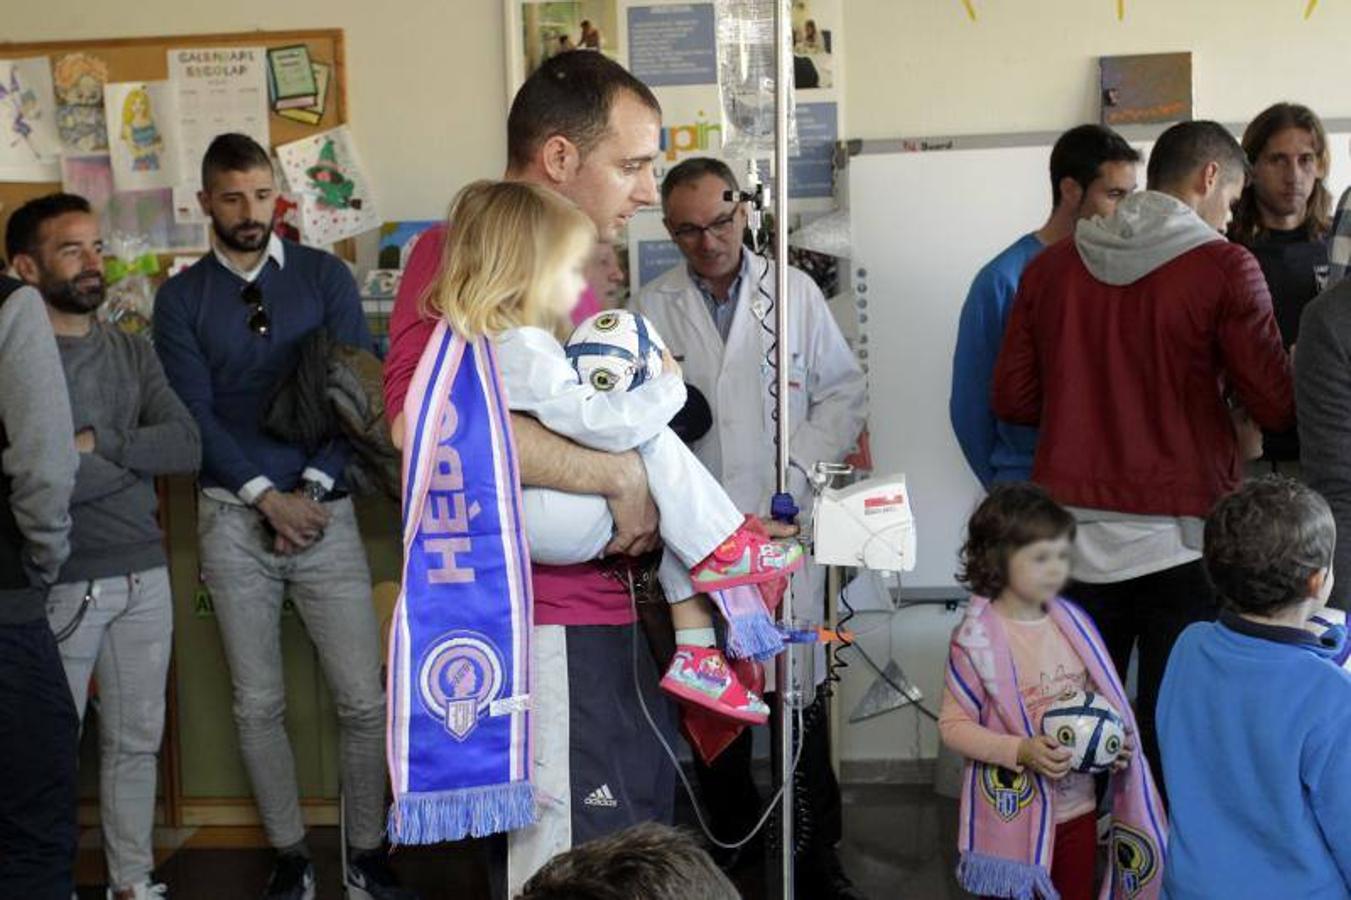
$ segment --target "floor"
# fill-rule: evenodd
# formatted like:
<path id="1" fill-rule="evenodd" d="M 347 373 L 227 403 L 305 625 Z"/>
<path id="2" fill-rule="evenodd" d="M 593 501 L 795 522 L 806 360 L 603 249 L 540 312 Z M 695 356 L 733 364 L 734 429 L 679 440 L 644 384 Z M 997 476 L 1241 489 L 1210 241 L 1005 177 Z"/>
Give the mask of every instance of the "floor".
<path id="1" fill-rule="evenodd" d="M 952 875 L 955 862 L 956 801 L 936 796 L 928 786 L 871 786 L 845 788 L 845 837 L 840 850 L 844 867 L 871 900 L 964 900 L 970 896 L 957 887 Z M 270 871 L 271 856 L 256 829 L 201 829 L 194 831 L 164 833 L 159 841 L 177 849 L 166 849 L 156 874 L 168 885 L 171 900 L 229 900 L 259 897 Z M 425 900 L 470 900 L 487 897 L 487 884 L 480 854 L 472 846 L 461 845 L 400 849 L 392 863 L 407 885 L 421 891 Z M 319 900 L 340 900 L 337 829 L 320 827 L 309 834 L 318 872 Z M 78 874 L 80 900 L 102 900 L 102 864 L 96 834 L 90 834 L 82 850 Z M 746 900 L 766 898 L 763 873 L 744 867 L 733 875 Z"/>

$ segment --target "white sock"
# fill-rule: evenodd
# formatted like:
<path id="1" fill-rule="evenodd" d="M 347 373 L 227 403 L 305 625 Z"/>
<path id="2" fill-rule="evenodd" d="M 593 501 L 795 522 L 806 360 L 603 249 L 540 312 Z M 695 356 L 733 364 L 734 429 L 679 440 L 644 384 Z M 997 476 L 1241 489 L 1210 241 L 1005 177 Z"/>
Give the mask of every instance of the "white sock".
<path id="1" fill-rule="evenodd" d="M 685 645 L 711 648 L 716 646 L 716 637 L 715 630 L 711 627 L 699 628 L 675 629 L 675 641 L 677 645 Z"/>

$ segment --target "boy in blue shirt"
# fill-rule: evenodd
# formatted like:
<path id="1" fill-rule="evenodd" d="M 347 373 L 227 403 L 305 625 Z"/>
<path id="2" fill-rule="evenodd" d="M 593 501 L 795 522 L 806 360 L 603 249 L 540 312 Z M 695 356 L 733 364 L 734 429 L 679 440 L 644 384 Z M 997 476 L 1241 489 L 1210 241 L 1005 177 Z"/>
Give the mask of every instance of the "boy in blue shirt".
<path id="1" fill-rule="evenodd" d="M 1335 526 L 1328 504 L 1312 490 L 1286 477 L 1268 477 L 1249 482 L 1217 505 L 1205 525 L 1204 564 L 1224 607 L 1219 621 L 1193 624 L 1181 636 L 1172 651 L 1157 707 L 1159 740 L 1170 802 L 1171 830 L 1164 876 L 1164 896 L 1171 900 L 1299 898 L 1309 900 L 1351 897 L 1351 743 L 1351 674 L 1333 663 L 1347 636 L 1339 625 L 1316 637 L 1308 621 L 1322 607 L 1331 588 Z"/>
<path id="2" fill-rule="evenodd" d="M 995 482 L 1030 480 L 1037 429 L 998 422 L 990 407 L 992 377 L 1008 316 L 1023 270 L 1042 249 L 1071 235 L 1079 219 L 1112 215 L 1118 201 L 1136 189 L 1140 154 L 1115 132 L 1101 125 L 1080 125 L 1062 134 L 1052 149 L 1049 166 L 1053 208 L 1043 228 L 1023 236 L 981 268 L 974 279 L 961 312 L 954 362 L 950 401 L 950 421 L 963 453 L 975 475 L 987 489 Z"/>

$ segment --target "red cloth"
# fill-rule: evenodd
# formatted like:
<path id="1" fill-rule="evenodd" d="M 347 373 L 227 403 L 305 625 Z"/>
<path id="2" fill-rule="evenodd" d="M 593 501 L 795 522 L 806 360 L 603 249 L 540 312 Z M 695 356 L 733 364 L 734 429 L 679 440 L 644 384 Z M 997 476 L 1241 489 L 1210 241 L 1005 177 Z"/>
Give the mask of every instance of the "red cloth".
<path id="1" fill-rule="evenodd" d="M 406 264 L 389 324 L 390 346 L 384 369 L 384 388 L 386 407 L 392 420 L 397 411 L 401 411 L 410 383 L 435 327 L 435 320 L 420 315 L 420 298 L 436 279 L 439 271 L 447 229 L 444 223 L 428 230 L 417 242 Z M 627 588 L 595 564 L 563 567 L 532 566 L 535 623 L 543 625 L 623 625 L 635 621 Z M 599 302 L 588 286 L 574 313 L 574 321 L 599 309 Z"/>
<path id="2" fill-rule="evenodd" d="M 1096 816 L 1090 813 L 1060 824 L 1056 827 L 1054 849 L 1052 858 L 1051 879 L 1062 900 L 1095 900 L 1096 893 L 1094 889 L 1097 845 Z"/>
<path id="3" fill-rule="evenodd" d="M 627 585 L 608 573 L 606 568 L 597 562 L 571 566 L 532 565 L 532 580 L 534 595 L 534 620 L 536 625 L 626 625 L 636 621 Z"/>
<path id="4" fill-rule="evenodd" d="M 1086 814 L 1056 826 L 1052 859 L 1051 880 L 1062 900 L 1097 900 L 1094 886 L 1096 875 L 1096 822 L 1094 814 Z"/>
<path id="5" fill-rule="evenodd" d="M 1284 432 L 1294 424 L 1292 369 L 1280 337 L 1265 279 L 1254 257 L 1239 245 L 1218 241 L 1199 246 L 1128 285 L 1116 286 L 1097 281 L 1084 265 L 1071 238 L 1042 252 L 1023 273 L 995 371 L 992 406 L 999 419 L 1041 427 L 1032 475 L 1063 504 L 1142 515 L 1205 516 L 1218 499 L 1238 486 L 1242 463 L 1232 422 L 1220 392 L 1223 379 L 1263 429 Z"/>
<path id="6" fill-rule="evenodd" d="M 422 316 L 419 309 L 421 296 L 433 283 L 439 271 L 447 229 L 443 222 L 431 228 L 420 237 L 406 263 L 389 322 L 390 344 L 384 366 L 385 409 L 391 422 L 402 411 L 405 397 L 424 350 L 435 327 L 435 320 Z"/>

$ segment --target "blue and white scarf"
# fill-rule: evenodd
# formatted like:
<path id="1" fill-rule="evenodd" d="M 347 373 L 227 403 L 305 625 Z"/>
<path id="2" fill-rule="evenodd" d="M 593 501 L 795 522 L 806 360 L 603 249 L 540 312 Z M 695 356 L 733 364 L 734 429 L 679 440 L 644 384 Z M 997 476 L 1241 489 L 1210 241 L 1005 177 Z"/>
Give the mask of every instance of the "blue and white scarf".
<path id="1" fill-rule="evenodd" d="M 405 403 L 404 493 L 403 498 L 404 584 L 391 630 L 387 748 L 394 799 L 388 824 L 392 843 L 425 844 L 508 831 L 533 823 L 536 813 L 531 776 L 530 717 L 530 649 L 532 601 L 528 550 L 522 521 L 518 471 L 508 411 L 491 342 L 481 338 L 469 343 L 440 322 L 424 353 Z"/>

